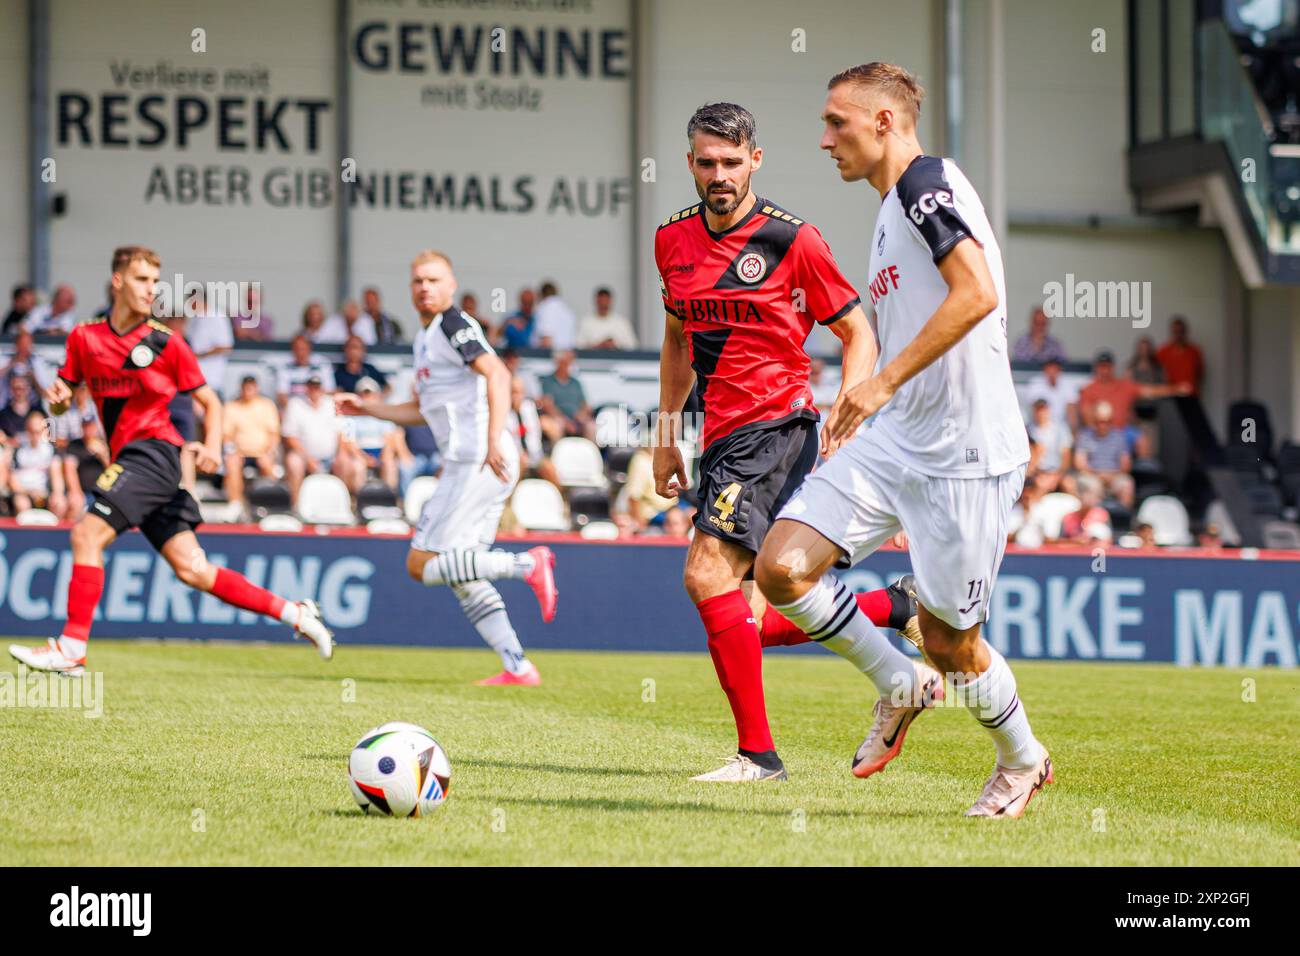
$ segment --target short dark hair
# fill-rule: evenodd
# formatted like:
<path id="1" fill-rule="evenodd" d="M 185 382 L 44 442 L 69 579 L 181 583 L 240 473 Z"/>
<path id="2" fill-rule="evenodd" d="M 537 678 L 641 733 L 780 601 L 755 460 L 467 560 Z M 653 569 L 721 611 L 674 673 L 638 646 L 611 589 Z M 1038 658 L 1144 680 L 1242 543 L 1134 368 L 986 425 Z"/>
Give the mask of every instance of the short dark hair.
<path id="1" fill-rule="evenodd" d="M 599 296 L 603 295 L 612 298 L 612 291 L 607 287 L 602 287 L 595 289 L 595 296 Z"/>
<path id="2" fill-rule="evenodd" d="M 695 111 L 688 123 L 687 129 L 688 141 L 693 145 L 694 134 L 699 130 L 726 140 L 736 146 L 748 145 L 751 151 L 757 146 L 755 117 L 747 109 L 734 103 L 720 102 L 703 105 Z"/>
<path id="3" fill-rule="evenodd" d="M 540 287 L 540 293 L 542 298 L 546 298 L 550 296 L 558 294 L 558 288 L 554 282 L 550 280 L 545 280 Z"/>
<path id="4" fill-rule="evenodd" d="M 16 300 L 22 294 L 34 291 L 34 287 L 29 284 L 17 284 L 12 289 L 11 298 Z"/>

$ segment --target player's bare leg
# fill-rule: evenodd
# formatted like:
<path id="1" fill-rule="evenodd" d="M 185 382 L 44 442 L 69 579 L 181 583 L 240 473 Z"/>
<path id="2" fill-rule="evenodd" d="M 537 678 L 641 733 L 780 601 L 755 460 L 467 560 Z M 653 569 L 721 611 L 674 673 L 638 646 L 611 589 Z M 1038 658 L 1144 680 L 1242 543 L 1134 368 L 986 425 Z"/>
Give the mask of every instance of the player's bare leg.
<path id="1" fill-rule="evenodd" d="M 1034 794 L 1053 781 L 1052 765 L 1046 749 L 1034 737 L 1016 688 L 1016 682 L 1004 658 L 980 636 L 980 624 L 959 631 L 921 605 L 919 617 L 926 653 L 942 673 L 951 675 L 958 698 L 994 738 L 997 754 L 995 767 L 979 799 L 967 812 L 967 816 L 1019 817 Z"/>
<path id="2" fill-rule="evenodd" d="M 943 696 L 943 681 L 939 674 L 922 662 L 909 660 L 865 615 L 846 586 L 829 572 L 842 555 L 841 548 L 809 526 L 784 518 L 773 525 L 758 556 L 755 572 L 757 583 L 774 607 L 817 641 L 849 660 L 874 683 L 881 697 L 876 703 L 872 728 L 854 756 L 853 773 L 864 778 L 884 768 L 900 751 L 908 728 L 924 709 Z"/>
<path id="3" fill-rule="evenodd" d="M 683 577 L 686 592 L 696 606 L 708 636 L 708 646 L 720 684 L 727 697 L 737 727 L 738 751 L 716 770 L 692 778 L 704 782 L 752 782 L 786 779 L 785 770 L 776 752 L 767 719 L 762 680 L 762 646 L 756 622 L 760 619 L 751 608 L 749 595 L 742 587 L 742 580 L 753 566 L 754 553 L 738 544 L 701 533 L 696 535 L 688 551 Z"/>
<path id="4" fill-rule="evenodd" d="M 502 659 L 503 671 L 476 683 L 484 686 L 537 686 L 542 682 L 537 668 L 525 655 L 501 597 L 491 581 L 512 577 L 527 583 L 537 597 L 544 622 L 554 619 L 558 594 L 554 579 L 554 555 L 548 547 L 536 547 L 520 554 L 499 550 L 478 550 L 437 552 L 412 549 L 407 554 L 407 571 L 412 578 L 428 586 L 446 585 L 451 587 L 468 619 L 482 638 Z"/>
<path id="5" fill-rule="evenodd" d="M 315 601 L 292 602 L 254 584 L 240 573 L 209 563 L 194 532 L 186 530 L 176 533 L 164 543 L 160 551 L 182 583 L 205 593 L 209 593 L 228 604 L 273 618 L 292 627 L 297 635 L 313 644 L 323 659 L 330 659 L 333 652 L 333 634 L 323 622 L 319 608 Z"/>
<path id="6" fill-rule="evenodd" d="M 87 643 L 92 619 L 104 587 L 103 553 L 116 537 L 116 529 L 92 511 L 85 514 L 71 529 L 70 540 L 73 562 L 67 601 L 67 621 L 58 640 L 51 638 L 44 647 L 33 648 L 11 644 L 8 651 L 14 659 L 34 670 L 51 671 L 73 676 L 84 673 Z"/>

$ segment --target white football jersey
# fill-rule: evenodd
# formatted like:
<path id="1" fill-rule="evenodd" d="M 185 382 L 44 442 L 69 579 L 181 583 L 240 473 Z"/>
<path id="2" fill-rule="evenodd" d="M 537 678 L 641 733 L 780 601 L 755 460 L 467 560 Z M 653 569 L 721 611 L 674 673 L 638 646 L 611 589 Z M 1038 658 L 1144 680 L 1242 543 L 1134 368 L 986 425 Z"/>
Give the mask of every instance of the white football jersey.
<path id="1" fill-rule="evenodd" d="M 452 461 L 479 462 L 485 460 L 488 417 L 486 378 L 473 370 L 469 365 L 482 354 L 495 354 L 477 322 L 467 317 L 453 306 L 444 311 L 427 326 L 417 331 L 413 343 L 415 381 L 420 409 L 432 432 L 442 457 Z"/>
<path id="2" fill-rule="evenodd" d="M 1029 445 L 1011 375 L 1007 340 L 1005 283 L 1000 250 L 979 197 L 965 176 L 951 160 L 922 155 L 913 161 L 883 201 L 873 235 L 870 265 L 870 291 L 881 349 L 879 368 L 883 368 L 918 335 L 949 293 L 937 264 L 963 238 L 970 237 L 980 244 L 997 291 L 998 305 L 949 350 L 903 385 L 871 422 L 877 436 L 900 460 L 922 474 L 947 477 L 998 476 L 1029 461 Z"/>

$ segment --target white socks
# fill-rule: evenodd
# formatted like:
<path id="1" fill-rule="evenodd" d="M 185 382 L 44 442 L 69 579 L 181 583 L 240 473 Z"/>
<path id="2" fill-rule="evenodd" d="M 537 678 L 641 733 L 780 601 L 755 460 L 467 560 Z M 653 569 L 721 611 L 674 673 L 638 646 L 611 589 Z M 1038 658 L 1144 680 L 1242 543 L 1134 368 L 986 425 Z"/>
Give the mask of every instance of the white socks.
<path id="1" fill-rule="evenodd" d="M 1012 769 L 1025 769 L 1034 765 L 1040 757 L 1043 749 L 1031 731 L 1025 710 L 1018 697 L 1015 679 L 1003 656 L 995 649 L 988 645 L 991 660 L 988 669 L 972 681 L 966 682 L 961 675 L 954 675 L 954 689 L 959 698 L 993 737 L 997 751 L 997 764 Z"/>
<path id="2" fill-rule="evenodd" d="M 513 674 L 525 673 L 530 666 L 510 621 L 500 594 L 489 582 L 478 580 L 462 585 L 454 585 L 453 589 L 466 616 L 486 643 L 500 655 L 505 669 Z M 426 566 L 426 570 L 435 562 L 431 561 Z M 509 554 L 505 552 L 492 552 L 498 554 Z"/>
<path id="3" fill-rule="evenodd" d="M 783 615 L 807 633 L 811 639 L 826 646 L 848 660 L 871 679 L 882 696 L 892 703 L 910 705 L 917 693 L 915 668 L 912 663 L 859 609 L 854 594 L 837 578 L 828 572 L 803 597 L 788 605 L 772 605 Z"/>
<path id="4" fill-rule="evenodd" d="M 301 609 L 297 602 L 286 600 L 280 613 L 279 618 L 281 622 L 291 627 L 296 627 L 299 620 Z"/>
<path id="5" fill-rule="evenodd" d="M 454 586 L 477 580 L 493 580 L 507 578 L 523 579 L 534 570 L 535 560 L 528 552 L 514 553 L 501 550 L 453 550 L 440 553 L 426 562 L 422 574 L 422 581 L 427 587 L 442 584 Z"/>
<path id="6" fill-rule="evenodd" d="M 64 635 L 59 638 L 57 643 L 60 651 L 68 659 L 76 661 L 85 659 L 88 641 Z"/>

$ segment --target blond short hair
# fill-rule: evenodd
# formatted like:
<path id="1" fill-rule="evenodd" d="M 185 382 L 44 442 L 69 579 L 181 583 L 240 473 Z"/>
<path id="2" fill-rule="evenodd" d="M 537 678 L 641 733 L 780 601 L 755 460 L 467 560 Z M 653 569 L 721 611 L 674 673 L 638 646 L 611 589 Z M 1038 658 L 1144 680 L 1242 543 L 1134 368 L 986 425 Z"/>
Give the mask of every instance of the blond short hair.
<path id="1" fill-rule="evenodd" d="M 123 246 L 115 249 L 112 258 L 111 273 L 120 273 L 124 271 L 136 260 L 142 260 L 156 268 L 160 268 L 160 257 L 151 249 L 141 246 Z"/>
<path id="2" fill-rule="evenodd" d="M 417 253 L 413 259 L 411 265 L 412 269 L 430 261 L 440 261 L 444 263 L 448 269 L 452 269 L 452 263 L 447 255 L 439 251 L 431 249 L 426 249 Z"/>
<path id="3" fill-rule="evenodd" d="M 848 68 L 833 76 L 828 83 L 828 89 L 847 83 L 882 93 L 899 107 L 909 118 L 914 127 L 919 121 L 921 106 L 925 91 L 914 76 L 902 67 L 877 61 Z"/>

